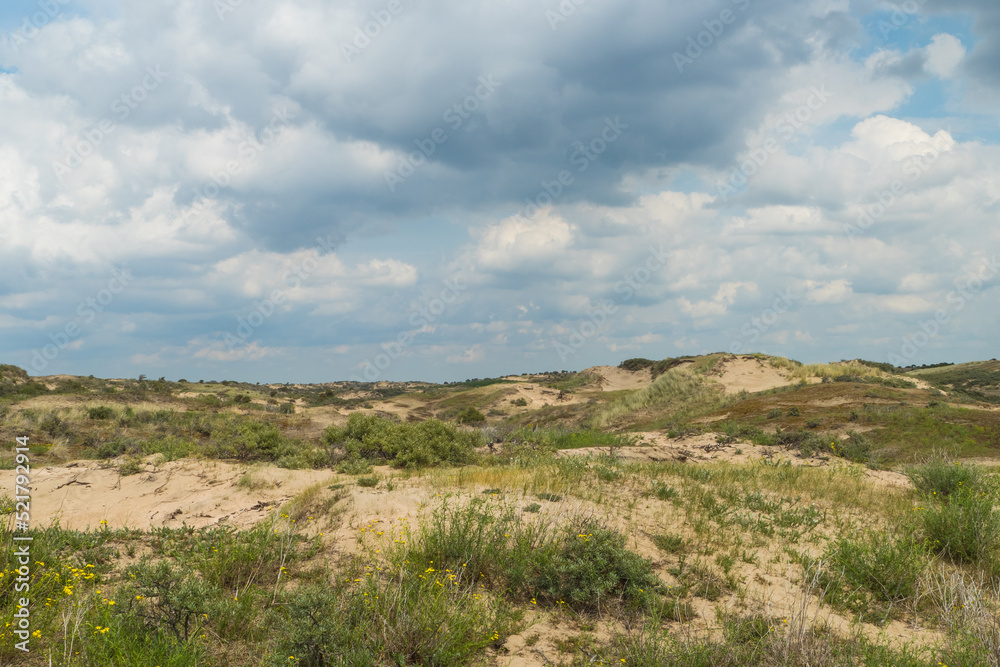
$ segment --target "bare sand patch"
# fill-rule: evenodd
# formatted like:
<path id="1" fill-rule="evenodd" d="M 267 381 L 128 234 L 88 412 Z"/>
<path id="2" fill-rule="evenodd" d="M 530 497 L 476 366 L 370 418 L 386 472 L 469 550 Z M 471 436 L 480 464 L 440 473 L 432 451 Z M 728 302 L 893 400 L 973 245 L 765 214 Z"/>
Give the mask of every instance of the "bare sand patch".
<path id="1" fill-rule="evenodd" d="M 647 368 L 639 371 L 630 371 L 610 366 L 596 366 L 584 370 L 583 373 L 591 373 L 599 378 L 595 384 L 603 391 L 636 390 L 649 386 L 653 382 L 651 370 Z"/>
<path id="2" fill-rule="evenodd" d="M 271 508 L 287 501 L 310 486 L 334 478 L 334 472 L 327 470 L 286 470 L 270 466 L 259 468 L 217 461 L 185 459 L 156 466 L 148 462 L 138 474 L 122 476 L 116 466 L 94 461 L 77 461 L 62 465 L 32 470 L 32 520 L 38 526 L 57 519 L 62 527 L 70 529 L 98 529 L 105 520 L 110 528 L 190 525 L 200 527 L 223 524 L 245 527 L 255 524 L 268 515 Z M 259 479 L 261 487 L 250 491 L 236 485 L 248 471 Z M 0 479 L 0 494 L 13 495 L 13 475 Z"/>
<path id="3" fill-rule="evenodd" d="M 786 386 L 797 383 L 796 379 L 792 378 L 780 369 L 776 368 L 766 361 L 750 356 L 738 356 L 722 360 L 707 376 L 723 385 L 726 394 L 735 394 L 742 391 L 755 392 Z"/>

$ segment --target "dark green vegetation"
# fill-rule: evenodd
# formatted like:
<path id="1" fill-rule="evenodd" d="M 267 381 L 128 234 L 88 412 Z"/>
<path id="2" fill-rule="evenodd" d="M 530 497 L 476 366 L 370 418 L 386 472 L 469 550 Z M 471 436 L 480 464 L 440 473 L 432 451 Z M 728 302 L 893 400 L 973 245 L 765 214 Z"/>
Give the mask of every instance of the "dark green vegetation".
<path id="1" fill-rule="evenodd" d="M 354 413 L 344 427 L 331 426 L 323 432 L 323 440 L 331 450 L 348 459 L 391 464 L 397 467 L 423 467 L 445 463 L 468 463 L 475 457 L 474 448 L 481 443 L 481 438 L 474 432 L 460 431 L 454 426 L 435 420 L 430 420 L 414 424 L 397 423 L 377 417 Z"/>

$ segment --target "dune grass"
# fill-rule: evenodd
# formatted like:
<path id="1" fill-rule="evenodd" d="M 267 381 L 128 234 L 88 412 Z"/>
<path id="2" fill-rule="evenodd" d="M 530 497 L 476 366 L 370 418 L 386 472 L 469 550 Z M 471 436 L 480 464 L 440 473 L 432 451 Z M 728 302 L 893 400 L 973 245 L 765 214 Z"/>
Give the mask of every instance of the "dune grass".
<path id="1" fill-rule="evenodd" d="M 619 425 L 626 420 L 636 421 L 643 411 L 655 411 L 658 422 L 684 422 L 698 415 L 722 408 L 739 399 L 724 394 L 720 385 L 711 382 L 700 373 L 684 367 L 675 367 L 663 373 L 649 386 L 635 391 L 614 402 L 597 412 L 589 421 L 592 428 L 607 428 Z"/>

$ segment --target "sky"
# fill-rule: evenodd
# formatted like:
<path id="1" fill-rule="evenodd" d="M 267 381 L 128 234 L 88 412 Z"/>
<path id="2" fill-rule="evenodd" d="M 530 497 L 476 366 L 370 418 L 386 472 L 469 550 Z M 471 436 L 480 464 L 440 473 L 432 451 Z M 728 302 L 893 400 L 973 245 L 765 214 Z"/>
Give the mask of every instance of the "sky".
<path id="1" fill-rule="evenodd" d="M 489 3 L 448 0 L 80 0 L 5 0 L 0 9 L 0 359 L 32 373 L 282 382 L 406 380 L 450 381 L 715 352 L 776 354 L 809 363 L 862 358 L 905 365 L 995 358 L 1000 327 L 1000 5 L 994 0 L 703 0 L 511 0 Z"/>

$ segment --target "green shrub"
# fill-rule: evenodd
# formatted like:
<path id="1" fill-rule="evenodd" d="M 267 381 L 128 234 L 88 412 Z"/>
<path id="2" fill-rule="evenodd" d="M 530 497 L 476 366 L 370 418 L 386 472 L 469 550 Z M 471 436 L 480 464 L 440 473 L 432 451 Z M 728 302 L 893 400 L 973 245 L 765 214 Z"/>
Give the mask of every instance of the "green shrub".
<path id="1" fill-rule="evenodd" d="M 849 431 L 847 439 L 839 442 L 834 442 L 832 446 L 833 453 L 855 463 L 867 464 L 872 463 L 872 446 L 869 440 L 864 435 L 853 431 Z"/>
<path id="2" fill-rule="evenodd" d="M 115 412 L 113 408 L 109 406 L 99 406 L 87 408 L 88 418 L 94 420 L 105 420 L 114 418 Z"/>
<path id="3" fill-rule="evenodd" d="M 317 585 L 283 595 L 280 634 L 282 638 L 279 650 L 275 652 L 273 665 L 288 665 L 291 659 L 287 656 L 294 656 L 296 664 L 306 667 L 324 667 L 328 665 L 347 664 L 363 666 L 373 666 L 378 664 L 378 657 L 365 642 L 365 636 L 358 630 L 366 611 L 356 605 L 350 605 L 350 599 L 343 595 L 344 591 Z"/>
<path id="4" fill-rule="evenodd" d="M 608 605 L 638 608 L 663 586 L 653 571 L 651 562 L 626 548 L 625 537 L 616 531 L 590 521 L 567 527 L 561 538 L 534 552 L 532 571 L 527 584 L 537 598 L 556 604 L 562 601 L 581 611 L 598 612 Z"/>
<path id="5" fill-rule="evenodd" d="M 209 600 L 212 596 L 211 588 L 203 581 L 182 568 L 176 568 L 167 561 L 161 561 L 155 564 L 145 560 L 136 565 L 126 568 L 125 579 L 127 583 L 124 602 L 119 604 L 119 609 L 140 618 L 148 629 L 166 629 L 179 641 L 186 641 L 197 633 L 209 608 Z"/>
<path id="6" fill-rule="evenodd" d="M 636 606 L 661 587 L 650 562 L 626 548 L 624 535 L 590 521 L 559 530 L 524 522 L 515 508 L 477 496 L 464 506 L 443 505 L 430 520 L 422 524 L 420 532 L 406 553 L 397 556 L 398 562 L 409 561 L 406 567 L 421 571 L 431 562 L 436 570 L 467 571 L 474 576 L 466 582 L 473 587 L 483 585 L 525 600 L 534 599 L 540 604 L 553 605 L 566 604 L 579 611 L 595 611 L 607 605 Z"/>
<path id="7" fill-rule="evenodd" d="M 915 596 L 920 576 L 927 563 L 922 547 L 912 536 L 891 537 L 884 534 L 870 533 L 859 539 L 841 537 L 829 545 L 825 556 L 833 572 L 839 574 L 848 589 L 862 589 L 870 593 L 873 599 L 884 602 L 896 602 Z"/>
<path id="8" fill-rule="evenodd" d="M 97 458 L 104 459 L 115 458 L 129 452 L 133 454 L 139 453 L 138 440 L 124 436 L 117 436 L 97 446 L 96 454 Z"/>
<path id="9" fill-rule="evenodd" d="M 302 588 L 285 595 L 282 601 L 285 612 L 280 630 L 281 643 L 273 658 L 273 665 L 289 665 L 289 656 L 295 656 L 295 664 L 309 667 L 332 665 L 370 666 L 395 664 L 446 666 L 470 664 L 489 647 L 499 648 L 509 635 L 520 629 L 520 613 L 501 599 L 488 600 L 484 597 L 467 595 L 444 574 L 436 570 L 419 575 L 407 573 L 387 584 L 368 577 L 359 585 L 318 585 Z"/>
<path id="10" fill-rule="evenodd" d="M 788 414 L 789 416 L 793 416 L 797 417 L 800 416 L 800 411 L 798 407 L 794 406 L 789 409 Z"/>
<path id="11" fill-rule="evenodd" d="M 338 465 L 337 472 L 342 474 L 359 475 L 369 474 L 373 469 L 371 464 L 367 461 L 362 459 L 347 459 Z"/>
<path id="12" fill-rule="evenodd" d="M 289 415 L 297 413 L 296 412 L 295 404 L 290 402 L 281 404 L 278 409 L 279 414 Z"/>
<path id="13" fill-rule="evenodd" d="M 342 455 L 348 458 L 372 461 L 387 462 L 394 466 L 410 468 L 445 464 L 460 464 L 472 461 L 475 455 L 475 447 L 482 443 L 479 433 L 460 431 L 454 426 L 433 419 L 415 424 L 404 424 L 361 413 L 353 413 L 344 427 L 331 426 L 324 431 L 323 440 L 333 450 L 342 450 Z"/>
<path id="14" fill-rule="evenodd" d="M 203 529 L 195 545 L 191 550 L 195 557 L 197 569 L 206 582 L 222 590 L 248 590 L 252 584 L 268 584 L 275 580 L 283 563 L 290 564 L 295 558 L 295 552 L 282 554 L 287 548 L 287 537 L 275 532 L 270 522 L 261 522 L 249 530 L 237 531 L 231 528 L 221 528 Z"/>
<path id="15" fill-rule="evenodd" d="M 480 411 L 473 407 L 467 407 L 460 412 L 456 417 L 456 422 L 460 424 L 480 424 L 486 421 L 486 418 Z"/>
<path id="16" fill-rule="evenodd" d="M 528 405 L 528 401 L 523 397 L 516 398 L 510 402 L 515 406 L 520 407 L 524 407 Z"/>
<path id="17" fill-rule="evenodd" d="M 119 475 L 123 477 L 129 476 L 140 473 L 145 469 L 144 466 L 139 459 L 132 457 L 128 457 L 118 468 Z"/>
<path id="18" fill-rule="evenodd" d="M 956 491 L 951 492 L 943 503 L 930 502 L 920 511 L 927 540 L 932 549 L 958 562 L 979 563 L 991 556 L 1000 542 L 1000 514 L 994 508 L 994 498 L 992 493 L 963 485 Z"/>
<path id="19" fill-rule="evenodd" d="M 958 491 L 962 488 L 975 488 L 980 487 L 982 476 L 978 468 L 966 467 L 956 462 L 950 463 L 940 459 L 906 469 L 906 474 L 918 490 L 929 495 L 936 495 L 944 498 Z"/>
<path id="20" fill-rule="evenodd" d="M 727 640 L 736 644 L 754 644 L 759 643 L 768 638 L 775 630 L 775 624 L 771 619 L 759 614 L 745 616 L 729 615 L 723 620 L 723 633 Z"/>
<path id="21" fill-rule="evenodd" d="M 362 487 L 373 488 L 377 486 L 380 480 L 379 476 L 375 475 L 364 477 L 359 477 L 357 480 L 357 484 Z"/>
<path id="22" fill-rule="evenodd" d="M 232 419 L 214 428 L 211 436 L 214 455 L 220 458 L 233 458 L 244 461 L 276 461 L 283 457 L 297 455 L 301 446 L 299 442 L 287 438 L 276 425 L 268 422 L 252 421 L 245 419 Z"/>
<path id="23" fill-rule="evenodd" d="M 773 408 L 767 413 L 767 418 L 770 419 L 780 418 L 783 414 L 781 408 Z"/>
<path id="24" fill-rule="evenodd" d="M 647 368 L 651 368 L 656 363 L 652 360 L 644 358 L 632 358 L 624 361 L 619 364 L 618 368 L 628 371 L 634 372 L 643 370 Z"/>

